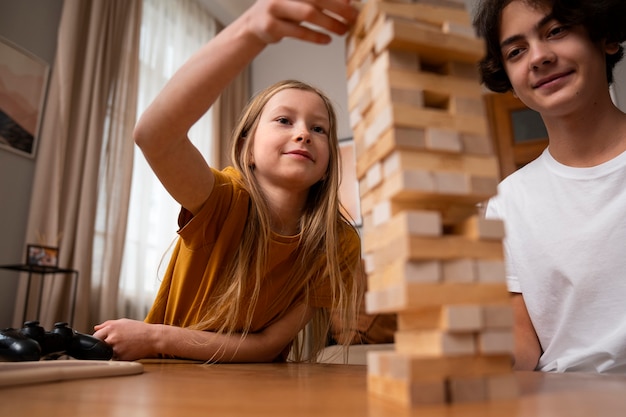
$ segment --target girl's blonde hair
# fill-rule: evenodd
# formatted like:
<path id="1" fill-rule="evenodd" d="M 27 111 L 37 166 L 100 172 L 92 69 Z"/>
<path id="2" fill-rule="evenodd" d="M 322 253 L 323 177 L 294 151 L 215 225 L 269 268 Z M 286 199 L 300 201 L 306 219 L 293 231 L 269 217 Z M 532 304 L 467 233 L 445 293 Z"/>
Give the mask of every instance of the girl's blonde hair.
<path id="1" fill-rule="evenodd" d="M 318 264 L 321 257 L 326 258 L 326 267 L 322 274 L 326 275 L 331 288 L 332 308 L 339 313 L 342 323 L 346 323 L 349 329 L 355 328 L 358 304 L 363 291 L 357 279 L 357 269 L 362 266 L 358 259 L 348 259 L 340 253 L 340 236 L 352 233 L 358 236 L 357 231 L 342 213 L 338 195 L 340 180 L 341 164 L 338 140 L 336 115 L 330 99 L 319 89 L 297 80 L 285 80 L 270 86 L 256 95 L 244 109 L 231 138 L 231 162 L 236 169 L 241 172 L 243 185 L 250 195 L 250 209 L 243 236 L 236 253 L 226 270 L 227 274 L 218 280 L 216 290 L 220 297 L 212 302 L 203 321 L 194 327 L 213 328 L 225 333 L 246 332 L 251 330 L 252 318 L 260 290 L 262 275 L 267 262 L 271 233 L 269 209 L 264 195 L 254 174 L 254 168 L 250 160 L 255 133 L 261 113 L 269 99 L 279 92 L 288 89 L 296 89 L 316 93 L 322 100 L 328 112 L 329 122 L 329 163 L 325 174 L 321 180 L 310 188 L 308 196 L 300 222 L 300 238 L 297 260 L 294 264 L 286 291 L 292 294 L 304 293 L 307 299 L 311 283 L 321 272 L 311 266 Z M 330 312 L 318 308 L 308 330 L 295 340 L 291 356 L 297 361 L 309 359 L 314 361 L 318 353 L 327 343 L 330 325 Z M 243 312 L 246 318 L 244 328 L 235 328 Z M 351 271 L 351 277 L 342 277 L 342 269 Z M 307 345 L 313 350 L 305 351 Z M 348 261 L 355 265 L 346 265 Z"/>

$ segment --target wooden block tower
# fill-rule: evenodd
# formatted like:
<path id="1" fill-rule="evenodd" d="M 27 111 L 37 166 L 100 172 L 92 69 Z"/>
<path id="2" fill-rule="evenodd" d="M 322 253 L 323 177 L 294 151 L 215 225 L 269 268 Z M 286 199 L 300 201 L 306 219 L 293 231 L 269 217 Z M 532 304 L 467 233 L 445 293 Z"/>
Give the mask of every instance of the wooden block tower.
<path id="1" fill-rule="evenodd" d="M 476 63 L 484 55 L 484 42 L 475 35 L 463 0 L 369 0 L 362 4 L 359 18 L 347 40 L 347 68 L 350 117 L 355 141 L 362 214 L 364 254 L 368 276 L 367 309 L 369 313 L 396 313 L 399 319 L 394 351 L 371 352 L 368 358 L 368 392 L 408 405 L 505 399 L 517 396 L 517 385 L 511 368 L 512 348 L 512 314 L 505 279 L 502 242 L 504 227 L 500 221 L 488 220 L 480 216 L 478 206 L 496 194 L 499 180 L 498 160 L 492 148 Z"/>

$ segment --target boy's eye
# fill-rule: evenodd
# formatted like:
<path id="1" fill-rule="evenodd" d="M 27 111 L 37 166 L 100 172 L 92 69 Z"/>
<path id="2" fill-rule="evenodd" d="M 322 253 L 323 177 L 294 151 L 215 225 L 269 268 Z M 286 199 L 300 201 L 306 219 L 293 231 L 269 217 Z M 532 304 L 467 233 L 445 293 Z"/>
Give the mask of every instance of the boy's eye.
<path id="1" fill-rule="evenodd" d="M 551 29 L 548 34 L 548 37 L 555 37 L 563 34 L 567 31 L 567 27 L 563 26 L 558 26 Z"/>
<path id="2" fill-rule="evenodd" d="M 505 52 L 504 56 L 505 60 L 512 60 L 516 58 L 522 51 L 522 48 L 512 48 Z"/>

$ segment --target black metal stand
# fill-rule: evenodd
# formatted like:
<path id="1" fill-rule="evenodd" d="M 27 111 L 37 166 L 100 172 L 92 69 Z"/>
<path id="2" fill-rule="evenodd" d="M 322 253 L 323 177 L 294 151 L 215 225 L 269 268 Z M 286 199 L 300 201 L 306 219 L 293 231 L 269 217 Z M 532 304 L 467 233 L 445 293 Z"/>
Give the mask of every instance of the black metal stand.
<path id="1" fill-rule="evenodd" d="M 0 265 L 0 269 L 10 270 L 28 273 L 27 289 L 26 294 L 26 299 L 24 305 L 23 318 L 22 322 L 27 320 L 26 314 L 27 314 L 28 301 L 30 297 L 31 284 L 32 274 L 39 274 L 43 278 L 40 280 L 39 287 L 38 299 L 36 317 L 30 319 L 41 321 L 39 316 L 41 307 L 43 284 L 43 279 L 47 274 L 54 275 L 59 274 L 72 275 L 72 291 L 70 313 L 68 322 L 71 326 L 74 317 L 76 296 L 77 292 L 78 276 L 78 271 L 76 270 L 55 267 L 19 264 L 17 265 Z"/>

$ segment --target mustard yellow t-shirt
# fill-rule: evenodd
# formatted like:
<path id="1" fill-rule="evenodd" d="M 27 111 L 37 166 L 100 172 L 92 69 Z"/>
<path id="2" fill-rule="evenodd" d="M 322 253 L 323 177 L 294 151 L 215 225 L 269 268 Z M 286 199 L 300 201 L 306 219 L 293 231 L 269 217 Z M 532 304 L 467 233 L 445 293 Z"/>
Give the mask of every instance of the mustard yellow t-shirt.
<path id="1" fill-rule="evenodd" d="M 198 214 L 193 216 L 183 208 L 179 220 L 179 237 L 155 301 L 145 320 L 150 323 L 160 323 L 184 327 L 199 323 L 204 315 L 206 306 L 215 295 L 215 282 L 219 279 L 224 267 L 235 253 L 245 226 L 249 208 L 249 193 L 235 180 L 241 176 L 234 168 L 227 168 L 222 171 L 214 170 L 215 184 L 211 196 Z M 321 256 L 313 267 L 320 271 L 312 285 L 308 300 L 303 300 L 305 294 L 288 294 L 283 290 L 290 276 L 290 271 L 298 255 L 298 236 L 283 236 L 274 234 L 271 241 L 268 266 L 262 278 L 262 286 L 253 317 L 251 332 L 261 330 L 280 317 L 281 312 L 287 311 L 298 302 L 304 301 L 313 307 L 331 308 L 332 302 L 328 277 L 321 273 L 325 267 L 325 257 Z M 353 268 L 360 260 L 360 241 L 358 235 L 349 228 L 341 228 L 339 253 L 344 259 L 342 273 L 345 280 L 352 280 Z M 243 327 L 244 316 L 239 320 Z"/>

